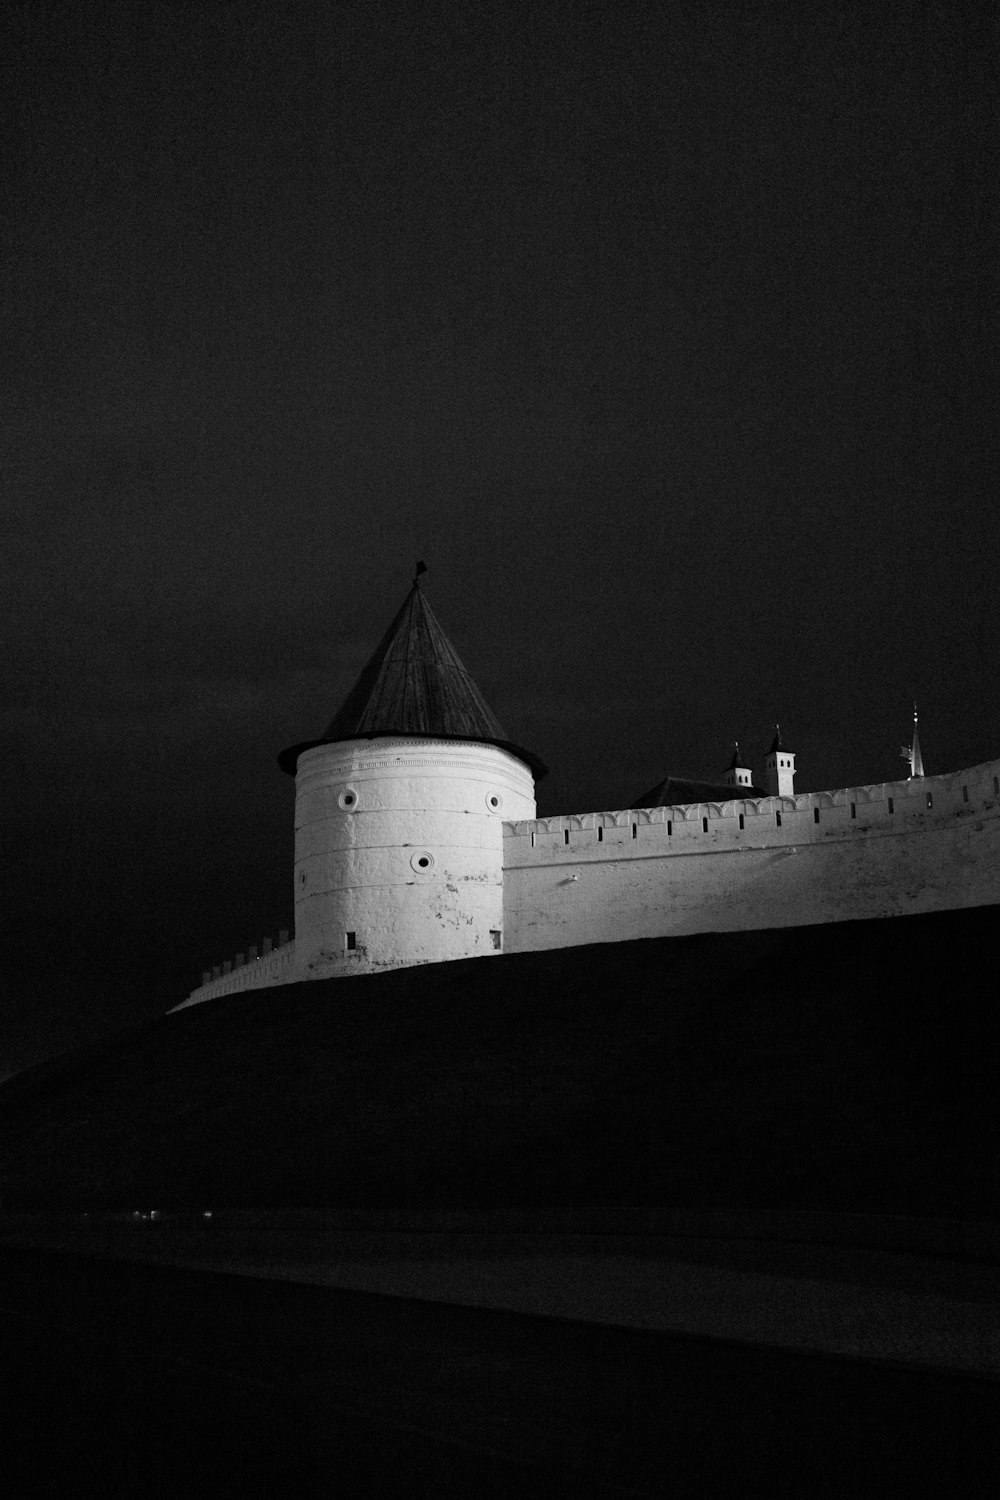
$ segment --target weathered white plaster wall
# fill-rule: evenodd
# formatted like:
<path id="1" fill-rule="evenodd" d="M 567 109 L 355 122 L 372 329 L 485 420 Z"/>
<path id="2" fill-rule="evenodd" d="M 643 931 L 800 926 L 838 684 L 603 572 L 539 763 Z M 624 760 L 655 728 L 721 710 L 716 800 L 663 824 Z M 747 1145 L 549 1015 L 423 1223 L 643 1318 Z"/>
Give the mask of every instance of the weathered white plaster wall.
<path id="1" fill-rule="evenodd" d="M 862 919 L 1000 902 L 1000 761 L 952 775 L 796 796 L 509 822 L 505 828 L 505 950 L 511 952 L 658 936 Z"/>
<path id="2" fill-rule="evenodd" d="M 503 951 L 515 952 L 639 938 L 871 918 L 1000 903 L 1000 760 L 950 775 L 795 796 L 535 819 L 533 781 L 524 763 L 492 746 L 400 739 L 315 747 L 300 757 L 296 809 L 296 940 L 195 989 L 184 1005 L 274 984 L 494 953 L 491 933 L 500 932 Z M 356 950 L 345 948 L 348 931 L 356 933 Z"/>
<path id="3" fill-rule="evenodd" d="M 298 977 L 303 979 L 370 972 L 374 970 L 488 954 L 496 951 L 491 933 L 503 933 L 503 820 L 535 816 L 534 784 L 529 767 L 508 752 L 481 743 L 401 738 L 351 741 L 314 747 L 298 757 L 295 850 L 295 926 Z M 354 933 L 355 949 L 348 948 L 347 933 Z"/>
<path id="4" fill-rule="evenodd" d="M 185 1006 L 236 992 L 292 982 L 297 978 L 295 954 L 295 944 L 294 939 L 269 953 L 253 959 L 196 988 L 182 1004 L 172 1009 L 177 1010 Z"/>

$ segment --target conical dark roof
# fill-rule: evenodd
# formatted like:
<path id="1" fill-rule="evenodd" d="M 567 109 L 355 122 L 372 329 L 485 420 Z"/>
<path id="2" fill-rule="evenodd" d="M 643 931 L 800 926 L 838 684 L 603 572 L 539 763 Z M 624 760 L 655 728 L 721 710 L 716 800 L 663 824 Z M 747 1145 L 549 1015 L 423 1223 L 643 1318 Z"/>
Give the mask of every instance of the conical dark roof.
<path id="1" fill-rule="evenodd" d="M 545 766 L 534 756 L 508 740 L 504 730 L 466 670 L 416 581 L 350 693 L 320 739 L 290 747 L 278 757 L 282 769 L 294 774 L 299 753 L 315 745 L 376 736 L 423 736 L 488 743 L 510 751 L 528 764 L 537 778 L 545 774 Z"/>

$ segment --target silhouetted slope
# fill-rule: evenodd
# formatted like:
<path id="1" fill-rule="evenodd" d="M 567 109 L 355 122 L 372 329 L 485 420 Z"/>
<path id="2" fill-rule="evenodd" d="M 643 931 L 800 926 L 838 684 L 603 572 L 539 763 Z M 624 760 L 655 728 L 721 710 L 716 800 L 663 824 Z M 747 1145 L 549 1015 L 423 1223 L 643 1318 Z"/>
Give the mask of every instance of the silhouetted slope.
<path id="1" fill-rule="evenodd" d="M 449 1206 L 620 1205 L 801 1207 L 996 1217 L 998 1144 L 995 1101 L 998 1055 L 993 963 L 1000 931 L 1000 908 L 831 926 L 661 939 L 442 964 L 347 980 L 321 981 L 226 997 L 170 1015 L 97 1049 L 24 1074 L 0 1088 L 0 1189 L 8 1206 Z"/>

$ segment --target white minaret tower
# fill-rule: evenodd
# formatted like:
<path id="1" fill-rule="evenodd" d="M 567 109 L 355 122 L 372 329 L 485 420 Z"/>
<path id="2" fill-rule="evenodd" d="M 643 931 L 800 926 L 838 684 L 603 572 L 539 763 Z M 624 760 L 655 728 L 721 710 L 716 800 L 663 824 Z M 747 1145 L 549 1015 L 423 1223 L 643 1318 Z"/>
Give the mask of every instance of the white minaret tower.
<path id="1" fill-rule="evenodd" d="M 534 778 L 546 769 L 532 754 L 509 742 L 435 618 L 420 589 L 421 563 L 409 594 L 345 702 L 320 739 L 291 747 L 278 758 L 283 769 L 296 775 L 295 858 L 295 947 L 298 978 L 355 974 L 494 953 L 503 947 L 503 821 L 535 818 Z"/>
<path id="2" fill-rule="evenodd" d="M 724 785 L 752 787 L 752 771 L 743 764 L 738 742 L 734 741 L 733 746 L 733 755 L 724 775 Z"/>
<path id="3" fill-rule="evenodd" d="M 776 732 L 765 762 L 765 782 L 769 795 L 794 796 L 795 754 L 784 745 L 779 725 L 775 725 Z"/>
<path id="4" fill-rule="evenodd" d="M 910 779 L 923 778 L 925 774 L 923 766 L 921 749 L 919 740 L 917 707 L 914 703 L 913 720 L 913 733 L 911 745 L 902 747 L 902 758 L 908 761 L 910 765 Z"/>

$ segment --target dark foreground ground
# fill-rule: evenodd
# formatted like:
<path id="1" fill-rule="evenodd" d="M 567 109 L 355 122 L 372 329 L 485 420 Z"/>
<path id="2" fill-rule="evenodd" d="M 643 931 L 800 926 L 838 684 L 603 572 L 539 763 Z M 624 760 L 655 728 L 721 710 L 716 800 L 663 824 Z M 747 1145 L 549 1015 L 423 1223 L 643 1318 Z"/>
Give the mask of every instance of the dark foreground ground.
<path id="1" fill-rule="evenodd" d="M 1000 931 L 1000 906 L 881 921 L 631 942 L 433 965 L 347 980 L 319 981 L 232 996 L 179 1011 L 96 1048 L 17 1076 L 0 1088 L 0 1202 L 10 1208 L 417 1208 L 552 1208 L 564 1205 L 803 1210 L 996 1220 L 1000 1189 L 1000 1121 L 994 1099 L 1000 1063 L 1000 1017 L 991 982 Z"/>
<path id="2" fill-rule="evenodd" d="M 0 1087 L 0 1189 L 8 1224 L 26 1212 L 77 1226 L 60 1245 L 0 1246 L 0 1371 L 5 1386 L 0 1486 L 15 1496 L 572 1496 L 983 1497 L 999 1494 L 996 1299 L 986 1286 L 1000 1203 L 999 1028 L 992 976 L 1000 933 L 1000 907 L 878 922 L 630 943 L 446 964 L 357 979 L 288 986 L 194 1006 Z M 692 1215 L 729 1237 L 750 1223 L 788 1233 L 780 1264 L 747 1248 L 702 1256 L 619 1245 L 612 1285 L 609 1251 L 552 1246 L 534 1261 L 420 1252 L 349 1256 L 325 1243 L 290 1256 L 288 1234 L 460 1226 L 557 1232 L 691 1235 Z M 112 1240 L 173 1224 L 176 1243 L 156 1264 L 121 1261 Z M 189 1263 L 202 1222 L 215 1234 L 212 1266 Z"/>
<path id="3" fill-rule="evenodd" d="M 12 1495 L 455 1496 L 515 1497 L 637 1494 L 655 1496 L 991 1496 L 998 1492 L 998 1384 L 980 1376 L 536 1316 L 10 1247 L 0 1250 L 5 1487 Z"/>

